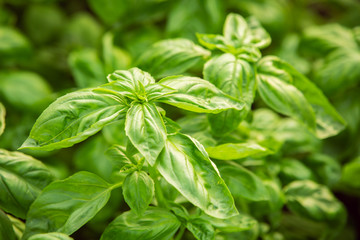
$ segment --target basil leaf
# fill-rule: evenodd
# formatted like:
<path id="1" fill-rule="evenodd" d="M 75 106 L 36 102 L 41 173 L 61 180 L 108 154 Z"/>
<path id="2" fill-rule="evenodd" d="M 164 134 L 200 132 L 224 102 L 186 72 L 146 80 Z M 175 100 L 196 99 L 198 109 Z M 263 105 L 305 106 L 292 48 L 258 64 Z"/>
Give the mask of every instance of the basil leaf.
<path id="1" fill-rule="evenodd" d="M 123 193 L 125 201 L 136 214 L 141 215 L 145 212 L 152 200 L 154 196 L 154 182 L 150 176 L 146 172 L 142 171 L 135 171 L 128 175 L 125 179 L 123 185 Z"/>
<path id="2" fill-rule="evenodd" d="M 358 67 L 360 62 L 360 50 L 356 50 L 344 48 L 343 50 L 342 48 L 332 52 L 326 57 L 324 62 L 322 66 L 315 72 L 315 76 L 314 80 L 325 93 L 329 96 L 334 94 L 339 93 L 340 90 L 345 91 L 353 86 L 359 82 L 360 75 L 360 71 Z"/>
<path id="3" fill-rule="evenodd" d="M 230 52 L 233 50 L 232 46 L 228 45 L 229 43 L 223 36 L 214 34 L 206 34 L 196 33 L 197 38 L 200 44 L 209 49 L 212 50 L 218 49 L 224 52 Z"/>
<path id="4" fill-rule="evenodd" d="M 6 60 L 15 59 L 20 59 L 26 57 L 28 57 L 31 53 L 31 47 L 29 41 L 19 32 L 13 28 L 4 26 L 0 26 L 0 62 L 2 62 Z"/>
<path id="5" fill-rule="evenodd" d="M 119 185 L 111 185 L 93 173 L 85 172 L 79 172 L 66 179 L 54 182 L 47 186 L 31 206 L 27 216 L 26 227 L 23 238 L 25 240 L 34 234 L 50 232 L 57 232 L 64 233 L 69 235 L 73 233 L 91 219 L 102 209 L 109 199 L 111 190 Z"/>
<path id="6" fill-rule="evenodd" d="M 74 239 L 65 234 L 56 232 L 50 232 L 52 233 L 37 234 L 30 237 L 29 240 L 72 240 Z"/>
<path id="7" fill-rule="evenodd" d="M 7 214 L 7 216 L 11 222 L 12 224 L 13 230 L 16 236 L 16 239 L 21 239 L 22 236 L 25 229 L 25 223 L 22 221 L 16 218 L 9 214 Z"/>
<path id="8" fill-rule="evenodd" d="M 194 139 L 186 135 L 178 133 L 173 135 L 169 135 L 166 142 L 164 150 L 160 153 L 156 166 L 162 176 L 172 185 L 186 198 L 193 204 L 198 207 L 211 216 L 222 218 L 227 218 L 236 215 L 237 211 L 234 205 L 234 201 L 228 189 L 220 176 L 216 167 L 208 157 L 204 148 Z"/>
<path id="9" fill-rule="evenodd" d="M 312 82 L 290 65 L 284 61 L 275 57 L 267 57 L 262 60 L 263 64 L 272 66 L 273 71 L 277 72 L 280 74 L 287 74 L 292 78 L 292 83 L 297 89 L 301 91 L 303 95 L 311 106 L 315 114 L 316 118 L 316 135 L 320 138 L 326 138 L 337 134 L 345 128 L 345 122 L 321 91 Z"/>
<path id="10" fill-rule="evenodd" d="M 117 217 L 113 222 L 111 222 L 105 230 L 100 239 L 101 240 L 126 239 L 131 240 L 143 239 L 141 240 L 155 240 L 159 239 L 170 240 L 178 229 L 181 224 L 177 217 L 168 211 L 164 209 L 153 207 L 149 207 L 142 216 L 138 216 L 138 215 L 131 211 L 126 212 Z"/>
<path id="11" fill-rule="evenodd" d="M 153 77 L 148 73 L 141 70 L 137 68 L 132 68 L 128 70 L 118 70 L 108 75 L 108 81 L 111 82 L 115 81 L 114 84 L 116 86 L 122 86 L 120 87 L 126 86 L 128 90 L 138 97 L 144 97 L 145 95 L 145 87 L 150 84 L 155 83 L 155 81 Z"/>
<path id="12" fill-rule="evenodd" d="M 225 39 L 231 41 L 235 47 L 240 47 L 243 45 L 248 46 L 252 46 L 258 48 L 264 48 L 268 46 L 271 42 L 270 35 L 266 31 L 254 17 L 248 18 L 246 21 L 241 15 L 230 13 L 225 20 L 223 32 Z"/>
<path id="13" fill-rule="evenodd" d="M 221 160 L 234 160 L 244 158 L 251 156 L 262 154 L 267 154 L 271 152 L 271 151 L 264 147 L 258 144 L 254 143 L 247 142 L 245 143 L 231 143 L 223 144 L 213 147 L 207 147 L 206 150 L 211 158 L 213 158 Z"/>
<path id="14" fill-rule="evenodd" d="M 336 221 L 343 212 L 344 211 L 343 206 L 333 195 L 330 190 L 326 187 L 309 180 L 303 181 L 295 181 L 286 186 L 284 190 L 287 200 L 287 205 L 291 211 L 301 216 L 317 221 L 330 221 L 328 222 Z"/>
<path id="15" fill-rule="evenodd" d="M 8 217 L 4 212 L 0 210 L 0 239 L 9 240 L 15 240 L 17 239 L 15 234 L 13 228 L 12 224 Z"/>
<path id="16" fill-rule="evenodd" d="M 194 235 L 196 239 L 201 240 L 210 240 L 215 239 L 215 232 L 214 228 L 209 222 L 202 219 L 193 219 L 186 222 L 186 228 Z"/>
<path id="17" fill-rule="evenodd" d="M 210 52 L 199 46 L 195 44 L 191 41 L 186 39 L 172 39 L 168 40 L 164 40 L 156 43 L 146 51 L 142 55 L 139 60 L 139 67 L 151 73 L 157 78 L 163 77 L 176 74 L 181 74 L 185 72 L 185 71 L 201 62 L 204 59 L 210 56 Z"/>
<path id="18" fill-rule="evenodd" d="M 127 135 L 133 144 L 145 158 L 150 165 L 154 165 L 157 158 L 164 146 L 166 138 L 166 129 L 160 114 L 156 107 L 153 103 L 135 103 L 129 110 L 126 115 L 125 130 Z"/>
<path id="19" fill-rule="evenodd" d="M 46 109 L 40 116 L 35 123 L 28 138 L 20 148 L 25 148 L 47 150 L 69 147 L 77 143 L 82 141 L 101 130 L 107 124 L 120 117 L 127 108 L 121 94 L 120 96 L 103 88 L 99 87 L 94 89 L 87 89 L 73 92 L 59 98 Z"/>
<path id="20" fill-rule="evenodd" d="M 107 155 L 110 156 L 114 167 L 114 170 L 118 170 L 122 171 L 127 170 L 131 170 L 129 169 L 135 170 L 137 162 L 126 152 L 125 148 L 120 145 L 115 145 L 113 146 L 106 151 Z"/>
<path id="21" fill-rule="evenodd" d="M 351 30 L 344 27 L 338 24 L 326 24 L 328 25 L 316 26 L 312 26 L 305 29 L 303 35 L 303 45 L 310 50 L 309 53 L 318 55 L 319 56 L 323 56 L 331 51 L 341 48 L 357 49 L 357 45 Z"/>
<path id="22" fill-rule="evenodd" d="M 213 58 L 206 63 L 204 67 L 204 78 L 212 83 L 222 91 L 237 99 L 243 99 L 246 104 L 246 108 L 241 112 L 234 110 L 228 110 L 216 115 L 208 115 L 210 124 L 212 129 L 217 135 L 221 135 L 236 129 L 240 122 L 247 114 L 250 111 L 251 105 L 254 100 L 256 87 L 255 86 L 256 83 L 254 66 L 246 61 L 238 58 L 231 54 L 224 54 Z"/>
<path id="23" fill-rule="evenodd" d="M 177 90 L 176 90 L 164 85 L 156 83 L 157 84 L 151 84 L 146 86 L 145 88 L 146 94 L 148 101 L 152 101 L 157 99 L 163 96 L 173 93 L 177 92 Z"/>
<path id="24" fill-rule="evenodd" d="M 28 155 L 18 152 L 10 152 L 0 148 L 0 192 L 2 193 L 0 196 L 0 207 L 7 212 L 8 212 L 19 218 L 25 219 L 26 215 L 30 206 L 40 193 L 42 189 L 52 181 L 53 181 L 53 176 L 44 164 Z"/>
<path id="25" fill-rule="evenodd" d="M 32 72 L 22 71 L 18 71 L 14 72 L 10 71 L 2 71 L 0 74 L 0 95 L 2 95 L 5 100 L 18 109 L 36 112 L 42 111 L 44 107 L 45 107 L 49 104 L 52 97 L 51 94 L 52 92 L 50 86 L 42 77 L 37 74 Z"/>
<path id="26" fill-rule="evenodd" d="M 342 174 L 341 183 L 342 183 L 352 188 L 356 189 L 360 189 L 360 184 L 358 180 L 358 177 L 360 173 L 360 157 L 357 158 L 345 164 L 342 170 Z"/>
<path id="27" fill-rule="evenodd" d="M 267 58 L 263 58 L 259 65 L 258 72 L 258 89 L 261 97 L 266 104 L 276 111 L 285 115 L 290 116 L 300 121 L 306 125 L 310 130 L 315 131 L 316 121 L 315 114 L 310 104 L 302 93 L 302 92 L 288 82 L 283 79 L 279 78 L 279 71 L 270 72 L 272 71 L 267 68 L 272 67 L 270 62 L 266 62 Z"/>
<path id="28" fill-rule="evenodd" d="M 106 78 L 104 70 L 101 62 L 97 55 L 96 50 L 92 49 L 84 49 L 75 51 L 70 54 L 68 60 L 69 65 L 76 82 L 77 86 L 81 88 L 91 87 L 95 87 L 102 84 L 106 83 Z"/>
<path id="29" fill-rule="evenodd" d="M 204 219 L 212 224 L 216 229 L 221 231 L 222 232 L 236 232 L 245 231 L 251 229 L 257 225 L 257 221 L 253 218 L 247 215 L 243 214 L 241 214 L 225 219 L 220 219 L 208 216 L 209 215 L 202 215 L 201 218 Z"/>
<path id="30" fill-rule="evenodd" d="M 5 108 L 1 102 L 0 103 L 0 137 L 3 133 L 5 128 L 5 118 L 6 112 Z"/>
<path id="31" fill-rule="evenodd" d="M 260 201 L 269 199 L 268 193 L 264 185 L 259 177 L 258 177 L 252 172 L 238 165 L 235 166 L 223 166 L 219 168 L 220 172 L 222 175 L 224 180 L 228 186 L 232 195 L 236 198 L 244 198 L 248 199 L 252 201 Z"/>
<path id="32" fill-rule="evenodd" d="M 178 92 L 159 98 L 158 101 L 162 102 L 187 110 L 195 112 L 206 113 L 218 113 L 225 110 L 230 109 L 242 110 L 244 106 L 243 100 L 238 100 L 226 94 L 207 81 L 199 78 L 193 77 L 179 76 L 163 78 L 159 83 L 174 89 Z"/>
<path id="33" fill-rule="evenodd" d="M 119 2 L 115 0 L 107 0 L 100 2 L 99 2 L 95 0 L 87 0 L 87 2 L 92 11 L 105 23 L 109 25 L 112 24 L 118 20 L 124 13 L 125 7 L 124 9 L 124 4 L 123 2 Z"/>

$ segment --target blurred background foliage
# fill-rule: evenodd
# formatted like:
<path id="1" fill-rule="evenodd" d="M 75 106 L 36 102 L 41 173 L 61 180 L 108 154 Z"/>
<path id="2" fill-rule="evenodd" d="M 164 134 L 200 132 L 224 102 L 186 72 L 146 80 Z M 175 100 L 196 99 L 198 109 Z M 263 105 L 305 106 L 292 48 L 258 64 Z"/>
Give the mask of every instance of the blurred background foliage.
<path id="1" fill-rule="evenodd" d="M 360 226 L 360 163 L 359 159 L 360 151 L 360 25 L 360 2 L 356 0 L 124 0 L 76 0 L 0 0 L 0 100 L 6 110 L 6 128 L 0 139 L 0 148 L 15 151 L 26 138 L 37 117 L 48 104 L 58 97 L 75 89 L 96 86 L 106 82 L 106 75 L 116 70 L 137 66 L 140 56 L 155 42 L 169 38 L 186 38 L 197 42 L 195 33 L 209 33 L 220 34 L 226 15 L 231 11 L 246 16 L 255 15 L 272 37 L 272 45 L 263 51 L 263 55 L 276 55 L 289 62 L 318 85 L 347 122 L 347 128 L 340 135 L 321 141 L 306 132 L 296 122 L 285 119 L 268 110 L 256 110 L 252 116 L 253 122 L 242 124 L 242 133 L 249 138 L 273 137 L 283 144 L 280 153 L 267 159 L 266 166 L 278 174 L 283 185 L 295 180 L 311 179 L 328 186 L 345 205 L 349 214 L 346 228 L 338 239 L 358 239 Z M 104 153 L 111 144 L 123 142 L 120 127 L 114 124 L 108 126 L 100 133 L 86 141 L 71 148 L 52 152 L 25 152 L 40 159 L 50 167 L 60 180 L 79 170 L 91 171 L 109 181 L 112 170 L 111 162 Z M 264 224 L 260 226 L 261 231 L 268 234 L 263 239 L 308 239 L 317 239 L 320 226 L 311 221 L 285 211 L 281 221 L 271 226 Z M 113 195 L 108 206 L 77 234 L 85 239 L 96 239 L 110 219 L 123 208 L 121 192 Z M 178 121 L 186 133 L 186 125 L 195 124 L 193 119 L 188 122 L 183 112 L 177 112 L 169 107 L 168 116 L 174 119 L 182 118 Z M 269 222 L 274 216 L 258 209 L 266 209 L 265 203 L 257 202 L 250 206 L 253 215 L 260 218 L 266 214 Z M 245 159 L 242 164 L 258 174 L 256 166 L 263 163 L 250 159 Z M 191 70 L 191 74 L 201 76 L 201 66 Z M 197 134 L 202 143 L 210 145 L 205 135 Z M 263 107 L 261 100 L 257 98 L 253 109 Z M 272 186 L 278 192 L 278 186 Z"/>

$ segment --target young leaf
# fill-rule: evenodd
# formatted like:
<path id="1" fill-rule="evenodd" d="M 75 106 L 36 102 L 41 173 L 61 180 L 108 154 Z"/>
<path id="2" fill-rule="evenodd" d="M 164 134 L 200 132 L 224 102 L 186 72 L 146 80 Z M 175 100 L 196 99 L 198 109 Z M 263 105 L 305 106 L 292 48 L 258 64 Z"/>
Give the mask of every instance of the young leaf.
<path id="1" fill-rule="evenodd" d="M 144 103 L 134 103 L 127 113 L 126 117 L 125 128 L 126 133 L 132 143 L 139 151 L 143 155 L 150 165 L 154 165 L 157 158 L 164 146 L 166 138 L 166 129 L 160 114 L 156 107 L 153 103 L 149 103 L 144 102 Z"/>
<path id="2" fill-rule="evenodd" d="M 1 102 L 0 103 L 0 137 L 3 133 L 5 128 L 5 116 L 6 112 L 5 108 Z"/>
<path id="3" fill-rule="evenodd" d="M 256 87 L 255 72 L 253 65 L 242 59 L 238 58 L 231 54 L 223 54 L 208 61 L 204 67 L 204 79 L 208 80 L 225 93 L 237 99 L 243 99 L 246 104 L 246 108 L 241 112 L 234 110 L 228 110 L 216 115 L 208 115 L 210 124 L 214 132 L 218 135 L 224 134 L 233 130 L 238 126 L 240 122 L 247 114 L 250 109 L 251 105 L 254 100 Z"/>
<path id="4" fill-rule="evenodd" d="M 73 233 L 96 215 L 105 205 L 109 199 L 111 190 L 119 185 L 111 185 L 96 175 L 88 172 L 79 172 L 66 179 L 60 181 L 56 181 L 46 187 L 31 206 L 27 216 L 26 227 L 23 238 L 25 240 L 34 234 L 52 232 L 57 232 L 64 233 L 69 235 Z"/>
<path id="5" fill-rule="evenodd" d="M 114 82 L 114 86 L 118 86 L 125 89 L 130 92 L 132 92 L 138 98 L 144 98 L 146 92 L 145 88 L 147 85 L 155 83 L 155 81 L 153 77 L 148 73 L 141 70 L 137 68 L 132 68 L 128 70 L 118 70 L 110 74 L 109 74 L 107 78 L 109 82 Z"/>
<path id="6" fill-rule="evenodd" d="M 72 240 L 74 239 L 65 234 L 56 232 L 53 232 L 49 233 L 37 234 L 30 237 L 29 240 Z"/>
<path id="7" fill-rule="evenodd" d="M 94 87 L 98 86 L 98 85 L 106 83 L 105 80 L 105 73 L 101 62 L 97 55 L 96 50 L 90 49 L 81 49 L 83 50 L 74 51 L 69 55 L 68 62 L 76 83 L 79 88 Z"/>
<path id="8" fill-rule="evenodd" d="M 123 192 L 124 198 L 126 202 L 130 207 L 137 215 L 141 215 L 145 212 L 152 200 L 154 196 L 154 183 L 152 179 L 146 172 L 142 171 L 135 171 L 128 175 L 125 179 L 123 185 Z"/>
<path id="9" fill-rule="evenodd" d="M 266 189 L 260 178 L 250 171 L 244 168 L 239 165 L 235 166 L 224 166 L 219 168 L 220 172 L 222 175 L 224 180 L 228 186 L 231 192 L 234 197 L 244 198 L 248 199 L 252 201 L 260 201 L 269 199 L 268 191 Z"/>
<path id="10" fill-rule="evenodd" d="M 208 157 L 204 148 L 194 139 L 186 135 L 178 133 L 173 135 L 169 135 L 164 149 L 160 154 L 157 163 L 157 168 L 163 177 L 172 185 L 186 198 L 193 204 L 201 209 L 206 213 L 212 216 L 220 218 L 227 218 L 236 215 L 237 211 L 234 205 L 234 201 L 228 189 L 219 174 L 216 167 Z"/>
<path id="11" fill-rule="evenodd" d="M 29 137 L 20 148 L 25 148 L 47 150 L 69 147 L 77 143 L 82 141 L 101 130 L 107 124 L 120 117 L 122 113 L 126 111 L 127 107 L 121 95 L 114 93 L 103 88 L 99 87 L 94 89 L 87 89 L 73 92 L 59 98 L 46 109 L 40 116 L 35 123 L 30 133 Z M 111 83 L 104 85 L 105 86 L 111 86 Z"/>
<path id="12" fill-rule="evenodd" d="M 186 222 L 186 228 L 194 235 L 196 239 L 201 240 L 211 240 L 215 239 L 215 231 L 213 226 L 209 222 L 204 220 L 205 219 L 193 219 Z"/>
<path id="13" fill-rule="evenodd" d="M 155 100 L 163 96 L 173 93 L 177 92 L 178 91 L 167 86 L 160 84 L 156 83 L 154 84 L 150 84 L 145 87 L 146 95 L 146 96 L 149 102 L 150 101 Z"/>
<path id="14" fill-rule="evenodd" d="M 293 86 L 300 90 L 303 95 L 311 106 L 315 114 L 316 118 L 316 133 L 319 138 L 326 138 L 337 134 L 345 128 L 345 122 L 341 116 L 340 116 L 321 91 L 313 83 L 289 64 L 276 57 L 267 57 L 262 60 L 262 65 L 266 65 L 271 66 L 270 69 L 280 75 L 288 75 L 292 80 Z"/>
<path id="15" fill-rule="evenodd" d="M 149 207 L 142 216 L 139 216 L 132 211 L 125 212 L 119 216 L 112 222 L 107 227 L 102 235 L 100 240 L 109 240 L 120 239 L 135 240 L 139 239 L 146 240 L 153 240 L 162 239 L 167 240 L 171 239 L 180 226 L 181 224 L 177 217 L 168 211 L 164 209 L 153 207 Z"/>
<path id="16" fill-rule="evenodd" d="M 151 73 L 157 78 L 163 77 L 176 74 L 181 74 L 190 68 L 194 66 L 200 62 L 204 59 L 210 56 L 210 52 L 206 50 L 200 46 L 196 45 L 191 41 L 186 39 L 171 39 L 169 40 L 164 40 L 156 43 L 150 48 L 140 57 L 139 62 L 139 67 Z"/>
<path id="17" fill-rule="evenodd" d="M 12 224 L 8 217 L 4 212 L 0 210 L 0 239 L 7 240 L 17 240 L 16 236 L 14 232 Z"/>
<path id="18" fill-rule="evenodd" d="M 225 110 L 230 109 L 242 110 L 244 106 L 243 100 L 238 100 L 226 94 L 207 81 L 199 78 L 193 77 L 179 76 L 163 78 L 159 83 L 174 89 L 178 91 L 163 97 L 159 98 L 158 101 L 162 102 L 187 110 L 195 112 L 204 113 L 218 113 Z"/>
<path id="19" fill-rule="evenodd" d="M 264 147 L 258 144 L 254 143 L 248 143 L 244 142 L 246 143 L 229 143 L 220 145 L 213 147 L 207 147 L 206 150 L 211 158 L 213 158 L 221 160 L 232 160 L 244 158 L 255 155 L 260 154 L 266 154 L 270 152 L 272 152 L 271 151 Z"/>
<path id="20" fill-rule="evenodd" d="M 295 181 L 286 186 L 284 190 L 287 200 L 287 205 L 291 211 L 301 216 L 317 221 L 327 221 L 331 222 L 333 221 L 340 220 L 339 217 L 344 211 L 343 206 L 333 195 L 330 190 L 326 187 L 309 180 L 303 181 Z"/>
<path id="21" fill-rule="evenodd" d="M 272 72 L 268 69 L 270 64 L 263 59 L 259 65 L 258 72 L 258 89 L 261 97 L 267 105 L 276 111 L 288 116 L 290 116 L 304 123 L 309 129 L 313 131 L 315 130 L 316 122 L 315 114 L 311 106 L 303 94 L 294 86 L 290 83 L 279 77 L 279 73 L 277 69 Z M 282 77 L 284 75 L 280 75 Z"/>
<path id="22" fill-rule="evenodd" d="M 53 180 L 53 176 L 44 164 L 28 155 L 18 152 L 11 152 L 1 149 L 0 150 L 0 207 L 7 212 L 8 212 L 19 218 L 25 219 L 25 218 L 30 206 L 40 193 L 43 188 Z"/>
<path id="23" fill-rule="evenodd" d="M 201 218 L 204 219 L 212 224 L 216 229 L 221 231 L 224 232 L 236 232 L 245 231 L 253 228 L 257 223 L 257 221 L 253 218 L 247 215 L 243 214 L 241 214 L 225 219 L 220 219 L 208 216 L 209 215 L 202 215 Z"/>

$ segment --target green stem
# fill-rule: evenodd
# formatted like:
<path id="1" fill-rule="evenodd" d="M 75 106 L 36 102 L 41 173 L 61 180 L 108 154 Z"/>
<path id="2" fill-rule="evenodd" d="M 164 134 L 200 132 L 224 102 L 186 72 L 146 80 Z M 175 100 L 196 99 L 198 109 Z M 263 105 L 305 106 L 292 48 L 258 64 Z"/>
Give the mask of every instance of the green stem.
<path id="1" fill-rule="evenodd" d="M 180 229 L 177 235 L 174 240 L 180 240 L 182 237 L 185 231 L 185 226 L 182 224 Z"/>

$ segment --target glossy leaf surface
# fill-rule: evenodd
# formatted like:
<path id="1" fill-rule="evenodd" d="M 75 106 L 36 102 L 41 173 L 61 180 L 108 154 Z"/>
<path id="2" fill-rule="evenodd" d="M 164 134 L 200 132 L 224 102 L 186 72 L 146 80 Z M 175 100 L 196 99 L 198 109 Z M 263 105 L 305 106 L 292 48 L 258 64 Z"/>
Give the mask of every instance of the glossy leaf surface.
<path id="1" fill-rule="evenodd" d="M 179 76 L 175 77 L 171 77 L 162 79 L 159 83 L 174 89 L 178 92 L 162 97 L 157 100 L 186 110 L 195 112 L 218 113 L 225 110 L 230 109 L 242 110 L 244 106 L 243 101 L 234 98 L 226 94 L 207 81 L 194 77 Z"/>
<path id="2" fill-rule="evenodd" d="M 48 150 L 69 147 L 77 143 L 82 141 L 101 130 L 105 125 L 118 118 L 127 108 L 122 96 L 110 91 L 104 90 L 100 87 L 93 89 L 80 90 L 65 95 L 59 98 L 46 109 L 40 116 L 35 123 L 30 133 L 29 137 L 24 143 L 21 148 L 26 148 Z M 111 83 L 106 85 L 108 87 Z"/>
<path id="3" fill-rule="evenodd" d="M 126 117 L 125 130 L 127 135 L 130 139 L 133 144 L 151 165 L 155 165 L 154 164 L 157 158 L 164 146 L 166 138 L 166 129 L 160 114 L 157 109 L 155 105 L 150 103 L 134 103 L 127 113 Z"/>
<path id="4" fill-rule="evenodd" d="M 234 205 L 234 201 L 228 189 L 220 176 L 216 167 L 208 157 L 203 146 L 194 139 L 186 135 L 179 134 L 169 135 L 164 149 L 159 156 L 157 163 L 157 168 L 163 177 L 172 185 L 186 198 L 193 204 L 201 209 L 206 213 L 212 216 L 220 218 L 227 218 L 236 215 L 237 211 Z"/>
<path id="5" fill-rule="evenodd" d="M 148 207 L 152 200 L 154 196 L 154 182 L 150 176 L 146 172 L 142 171 L 135 171 L 128 175 L 125 179 L 123 185 L 123 192 L 124 198 L 126 202 L 130 207 L 132 211 L 139 215 L 142 215 Z"/>
<path id="6" fill-rule="evenodd" d="M 155 240 L 160 239 L 169 240 L 175 233 L 180 226 L 180 222 L 175 215 L 164 209 L 152 207 L 149 207 L 142 216 L 137 216 L 134 212 L 130 211 L 123 213 L 112 222 L 108 226 L 105 230 L 101 237 L 101 240 L 125 239 L 132 240 L 142 239 L 145 240 Z"/>
<path id="7" fill-rule="evenodd" d="M 73 240 L 73 238 L 72 238 L 67 235 L 62 233 L 52 232 L 50 233 L 37 234 L 30 237 L 29 240 Z"/>
<path id="8" fill-rule="evenodd" d="M 54 179 L 53 175 L 45 165 L 32 157 L 19 152 L 11 152 L 0 148 L 0 207 L 7 212 L 8 212 L 19 218 L 25 219 L 25 218 L 30 206 L 40 193 L 42 189 Z"/>
<path id="9" fill-rule="evenodd" d="M 91 219 L 102 209 L 109 199 L 111 190 L 116 186 L 108 183 L 96 175 L 88 172 L 79 172 L 66 179 L 60 181 L 56 181 L 46 187 L 36 200 L 31 206 L 27 216 L 26 228 L 24 234 L 24 240 L 35 234 L 51 232 L 58 232 L 70 235 Z"/>
<path id="10" fill-rule="evenodd" d="M 270 152 L 268 149 L 258 144 L 254 143 L 226 143 L 228 144 L 224 144 L 213 147 L 207 147 L 206 150 L 211 158 L 213 158 L 221 160 L 232 160 L 239 159 L 259 154 L 265 154 Z"/>

